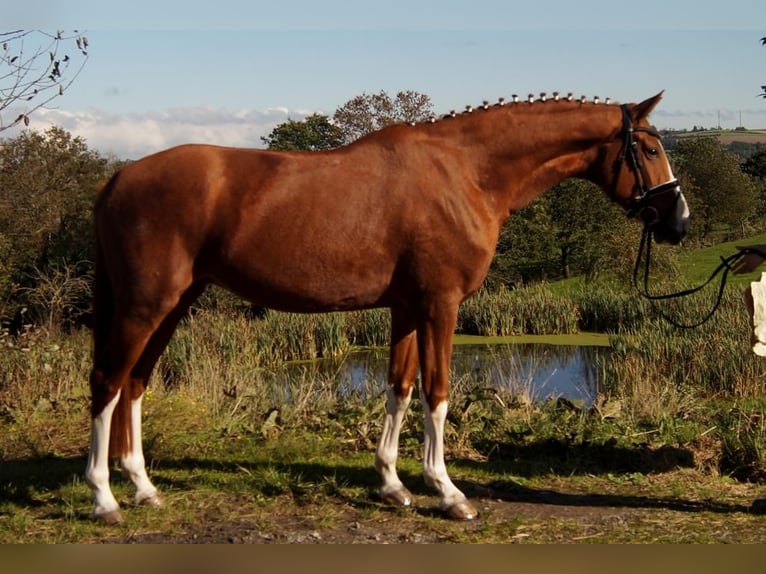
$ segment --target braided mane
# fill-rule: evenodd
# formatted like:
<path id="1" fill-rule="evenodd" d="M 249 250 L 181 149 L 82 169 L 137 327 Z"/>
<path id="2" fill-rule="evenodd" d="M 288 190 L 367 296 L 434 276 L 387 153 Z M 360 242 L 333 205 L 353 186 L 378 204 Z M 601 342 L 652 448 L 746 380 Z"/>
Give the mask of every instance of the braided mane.
<path id="1" fill-rule="evenodd" d="M 487 110 L 508 105 L 535 104 L 539 104 L 549 102 L 576 102 L 582 104 L 603 104 L 608 105 L 617 103 L 608 98 L 602 101 L 599 96 L 595 96 L 589 101 L 585 95 L 575 98 L 571 91 L 565 96 L 563 96 L 555 90 L 549 98 L 546 92 L 541 92 L 537 97 L 531 93 L 524 99 L 521 99 L 518 94 L 512 94 L 510 102 L 503 97 L 498 98 L 497 102 L 491 104 L 488 100 L 484 100 L 481 105 L 475 107 L 467 104 L 462 112 L 452 111 L 439 117 L 432 115 L 426 120 L 418 122 L 410 122 L 410 125 L 416 125 L 426 123 L 435 123 L 439 121 L 447 120 L 471 113 L 475 111 Z"/>

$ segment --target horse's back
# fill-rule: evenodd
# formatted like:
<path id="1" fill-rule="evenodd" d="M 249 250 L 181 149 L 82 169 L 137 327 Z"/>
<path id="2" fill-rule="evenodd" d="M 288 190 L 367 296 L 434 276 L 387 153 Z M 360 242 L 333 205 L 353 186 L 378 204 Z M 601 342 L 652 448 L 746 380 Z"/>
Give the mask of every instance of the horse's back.
<path id="1" fill-rule="evenodd" d="M 383 195 L 366 193 L 358 183 L 363 165 L 348 168 L 344 179 L 344 155 L 294 154 L 199 145 L 185 145 L 143 158 L 123 168 L 104 188 L 95 211 L 99 237 L 122 264 L 121 275 L 159 274 L 161 269 L 191 269 L 196 279 L 219 283 L 254 301 L 281 308 L 312 309 L 371 306 L 379 302 L 389 281 L 398 255 L 390 240 L 396 235 L 394 223 L 382 221 L 387 206 Z"/>

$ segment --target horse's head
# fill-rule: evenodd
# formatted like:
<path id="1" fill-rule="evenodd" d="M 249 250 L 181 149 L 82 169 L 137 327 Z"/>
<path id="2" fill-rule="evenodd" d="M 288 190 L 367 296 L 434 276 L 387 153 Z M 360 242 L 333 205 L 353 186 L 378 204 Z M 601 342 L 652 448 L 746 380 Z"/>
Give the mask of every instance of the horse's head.
<path id="1" fill-rule="evenodd" d="M 617 137 L 603 148 L 598 170 L 595 180 L 625 209 L 629 216 L 640 218 L 651 230 L 657 242 L 678 244 L 688 231 L 690 213 L 679 184 L 673 173 L 661 141 L 661 136 L 648 122 L 648 115 L 659 102 L 663 92 L 638 104 L 627 104 L 620 107 L 622 114 L 622 124 Z"/>

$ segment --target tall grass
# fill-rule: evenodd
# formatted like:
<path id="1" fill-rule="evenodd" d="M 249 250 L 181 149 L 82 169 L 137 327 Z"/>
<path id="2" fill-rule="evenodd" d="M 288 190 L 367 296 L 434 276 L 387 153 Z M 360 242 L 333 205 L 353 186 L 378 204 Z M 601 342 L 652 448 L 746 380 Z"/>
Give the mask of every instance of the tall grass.
<path id="1" fill-rule="evenodd" d="M 612 338 L 613 357 L 609 362 L 609 376 L 614 384 L 649 377 L 659 382 L 677 387 L 692 387 L 697 391 L 710 395 L 727 394 L 738 397 L 754 396 L 763 392 L 762 382 L 766 373 L 766 363 L 751 352 L 749 334 L 752 330 L 747 312 L 739 294 L 730 291 L 725 294 L 718 312 L 710 321 L 693 329 L 678 329 L 654 314 L 638 329 Z M 689 322 L 704 315 L 709 308 L 707 300 L 690 306 L 676 316 L 679 321 Z"/>
<path id="2" fill-rule="evenodd" d="M 191 317 L 179 327 L 158 365 L 157 374 L 167 389 L 182 388 L 201 398 L 217 414 L 221 413 L 225 396 L 246 397 L 252 408 L 263 411 L 296 395 L 295 389 L 286 393 L 284 385 L 279 384 L 277 374 L 279 367 L 286 362 L 336 357 L 342 357 L 356 346 L 378 346 L 388 340 L 390 319 L 386 310 L 376 310 L 350 313 L 302 314 L 267 312 L 260 318 L 253 319 L 235 310 L 211 311 L 202 310 Z"/>
<path id="3" fill-rule="evenodd" d="M 547 284 L 536 285 L 512 290 L 501 289 L 494 292 L 481 291 L 462 304 L 459 313 L 457 330 L 464 334 L 491 336 L 506 336 L 526 334 L 563 334 L 579 331 L 580 311 L 575 301 L 568 297 L 563 297 L 553 292 Z"/>
<path id="4" fill-rule="evenodd" d="M 612 333 L 613 356 L 604 367 L 609 392 L 646 377 L 678 387 L 689 386 L 707 394 L 726 393 L 740 398 L 760 393 L 766 363 L 753 355 L 749 348 L 750 322 L 738 291 L 728 290 L 715 318 L 696 329 L 681 330 L 662 320 L 658 309 L 631 293 L 600 284 L 587 284 L 566 295 L 554 295 L 547 285 L 494 293 L 481 292 L 461 306 L 458 331 L 469 334 L 494 335 L 573 333 L 582 330 Z M 319 357 L 343 357 L 356 346 L 382 346 L 389 341 L 390 318 L 387 310 L 309 315 L 269 312 L 255 319 L 233 310 L 210 311 L 201 310 L 182 323 L 159 362 L 155 382 L 168 390 L 184 388 L 204 397 L 217 412 L 222 391 L 231 392 L 256 378 L 271 382 L 278 367 L 286 361 L 310 360 Z M 16 338 L 3 334 L 0 389 L 4 394 L 3 409 L 30 410 L 39 396 L 56 404 L 80 392 L 91 362 L 89 333 L 84 330 L 50 338 L 45 330 L 28 329 Z M 683 309 L 664 309 L 683 322 L 693 322 L 709 310 L 709 299 L 688 302 Z"/>
<path id="5" fill-rule="evenodd" d="M 571 294 L 579 309 L 579 327 L 585 331 L 613 334 L 637 331 L 642 328 L 653 315 L 650 304 L 633 291 L 628 291 L 615 284 L 600 282 L 594 282 L 578 286 Z"/>
<path id="6" fill-rule="evenodd" d="M 0 460 L 28 454 L 70 454 L 79 450 L 87 436 L 89 421 L 89 398 L 88 375 L 90 368 L 90 345 L 87 331 L 80 331 L 67 335 L 50 336 L 46 330 L 26 328 L 16 337 L 10 336 L 7 331 L 0 332 L 0 449 Z"/>

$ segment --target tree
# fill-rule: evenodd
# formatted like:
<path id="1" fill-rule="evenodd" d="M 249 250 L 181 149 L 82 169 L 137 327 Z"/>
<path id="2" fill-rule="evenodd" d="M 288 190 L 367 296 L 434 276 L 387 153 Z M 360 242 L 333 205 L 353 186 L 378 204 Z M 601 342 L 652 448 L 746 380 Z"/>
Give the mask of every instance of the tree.
<path id="1" fill-rule="evenodd" d="M 327 116 L 320 114 L 314 114 L 301 121 L 289 119 L 284 123 L 277 125 L 268 136 L 260 138 L 269 150 L 292 150 L 315 151 L 333 149 L 343 144 L 343 136 L 340 129 L 332 123 Z"/>
<path id="2" fill-rule="evenodd" d="M 88 149 L 84 141 L 57 127 L 51 127 L 45 132 L 25 131 L 13 139 L 4 140 L 0 148 L 0 317 L 8 318 L 24 305 L 30 306 L 30 314 L 35 314 L 30 304 L 40 292 L 35 290 L 55 276 L 66 279 L 67 285 L 77 284 L 71 272 L 87 273 L 90 267 L 81 263 L 93 260 L 92 207 L 99 182 L 108 178 L 115 167 L 97 153 Z"/>
<path id="3" fill-rule="evenodd" d="M 547 279 L 556 279 L 579 275 L 593 277 L 599 274 L 607 253 L 614 254 L 614 238 L 626 235 L 625 227 L 630 224 L 622 214 L 595 185 L 581 179 L 569 179 L 555 186 L 536 199 L 527 207 L 513 215 L 501 231 L 496 256 L 490 272 L 490 288 L 498 283 L 523 282 Z"/>
<path id="4" fill-rule="evenodd" d="M 766 98 L 766 85 L 762 85 L 761 87 L 762 93 L 758 95 L 761 97 Z M 764 38 L 761 38 L 762 45 L 766 46 L 766 37 L 762 37 Z"/>
<path id="5" fill-rule="evenodd" d="M 766 148 L 764 148 L 759 150 L 747 159 L 742 166 L 742 170 L 750 176 L 762 179 L 766 179 Z"/>
<path id="6" fill-rule="evenodd" d="M 756 216 L 762 220 L 766 217 L 766 147 L 752 155 L 743 163 L 742 168 L 743 172 L 749 175 L 753 180 L 758 190 L 759 202 L 756 211 Z"/>
<path id="7" fill-rule="evenodd" d="M 592 252 L 597 249 L 598 243 L 595 238 L 615 215 L 603 193 L 594 185 L 582 179 L 570 179 L 559 184 L 547 193 L 548 210 L 551 216 L 552 227 L 549 231 L 554 238 L 559 259 L 559 270 L 563 278 L 570 277 L 572 265 L 577 265 L 577 271 L 581 273 L 589 271 L 587 262 L 592 256 Z"/>
<path id="8" fill-rule="evenodd" d="M 365 93 L 350 100 L 335 111 L 333 118 L 335 124 L 340 128 L 345 143 L 349 143 L 371 132 L 392 124 L 403 122 L 415 122 L 424 121 L 432 116 L 432 103 L 429 96 L 410 90 L 397 92 L 396 98 L 392 98 L 382 89 L 379 93 L 369 95 Z"/>
<path id="9" fill-rule="evenodd" d="M 89 43 L 87 37 L 81 35 L 75 30 L 73 35 L 66 35 L 61 31 L 51 34 L 42 31 L 17 30 L 8 32 L 0 32 L 0 132 L 22 122 L 29 125 L 29 115 L 63 94 L 74 81 L 87 61 Z M 22 106 L 12 121 L 6 123 L 2 114 L 17 104 Z M 65 42 L 77 50 L 64 51 Z"/>
<path id="10" fill-rule="evenodd" d="M 543 280 L 554 280 L 581 275 L 589 280 L 599 277 L 607 276 L 624 281 L 631 278 L 642 227 L 626 217 L 622 209 L 611 202 L 594 184 L 577 178 L 564 181 L 548 190 L 529 205 L 511 217 L 501 231 L 496 254 L 491 267 L 487 283 L 488 288 L 520 282 L 524 283 Z M 676 269 L 675 257 L 672 251 L 656 248 L 653 252 L 653 268 L 661 269 L 661 274 Z"/>
<path id="11" fill-rule="evenodd" d="M 314 114 L 303 121 L 290 120 L 275 127 L 269 135 L 260 139 L 271 150 L 303 150 L 310 151 L 332 149 L 352 142 L 366 134 L 394 123 L 426 121 L 431 115 L 432 104 L 428 96 L 414 91 L 399 91 L 393 100 L 384 90 L 372 95 L 363 94 L 348 101 L 336 110 L 332 119 L 320 114 Z"/>
<path id="12" fill-rule="evenodd" d="M 556 276 L 558 261 L 552 261 L 551 255 L 555 250 L 553 238 L 543 230 L 549 226 L 549 217 L 543 195 L 535 200 L 525 208 L 512 215 L 501 230 L 495 255 L 492 262 L 486 282 L 488 289 L 494 289 L 501 285 L 508 286 L 540 280 Z"/>
<path id="13" fill-rule="evenodd" d="M 687 176 L 694 196 L 694 225 L 692 230 L 693 236 L 703 241 L 709 238 L 711 233 L 715 230 L 722 231 L 725 237 L 741 234 L 747 221 L 755 214 L 758 201 L 758 193 L 753 179 L 742 171 L 737 156 L 728 152 L 715 137 L 691 137 L 681 139 L 672 158 L 678 173 Z"/>

